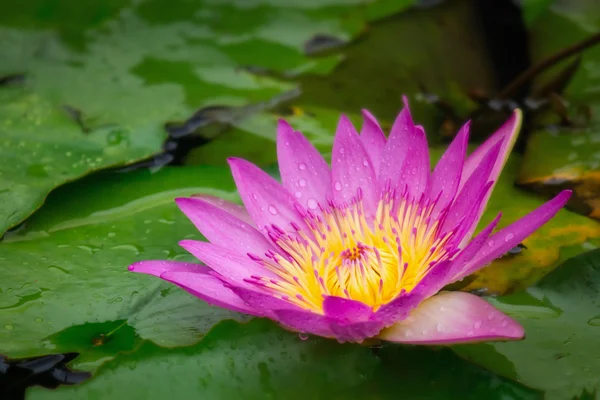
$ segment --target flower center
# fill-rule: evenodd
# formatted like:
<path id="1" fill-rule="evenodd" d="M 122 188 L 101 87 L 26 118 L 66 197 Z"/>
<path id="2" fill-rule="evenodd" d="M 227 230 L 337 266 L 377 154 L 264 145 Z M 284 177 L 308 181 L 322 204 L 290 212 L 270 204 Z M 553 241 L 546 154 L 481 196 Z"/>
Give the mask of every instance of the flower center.
<path id="1" fill-rule="evenodd" d="M 318 215 L 309 212 L 305 218 L 309 231 L 298 230 L 297 235 L 291 235 L 276 227 L 270 232 L 271 239 L 283 250 L 280 254 L 270 253 L 264 258 L 255 258 L 264 266 L 275 273 L 280 279 L 255 277 L 249 280 L 276 296 L 307 309 L 322 313 L 323 296 L 338 296 L 360 301 L 376 309 L 397 297 L 403 291 L 410 292 L 436 263 L 451 258 L 456 250 L 450 243 L 453 232 L 442 232 L 442 217 L 433 218 L 434 201 L 410 200 L 390 195 L 380 201 L 376 214 L 370 218 L 365 217 L 361 201 L 357 200 L 351 206 L 340 206 L 332 203 Z"/>

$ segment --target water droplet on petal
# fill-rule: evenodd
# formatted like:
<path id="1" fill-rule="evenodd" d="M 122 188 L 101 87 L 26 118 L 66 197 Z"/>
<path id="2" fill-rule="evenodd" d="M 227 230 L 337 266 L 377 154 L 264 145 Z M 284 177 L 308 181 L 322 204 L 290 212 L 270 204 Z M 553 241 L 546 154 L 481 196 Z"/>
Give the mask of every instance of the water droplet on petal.
<path id="1" fill-rule="evenodd" d="M 507 242 L 514 238 L 514 234 L 512 233 L 508 233 L 505 237 L 505 241 L 507 241 Z"/>
<path id="2" fill-rule="evenodd" d="M 298 181 L 298 185 L 301 187 L 306 187 L 307 183 L 305 179 L 301 179 Z"/>
<path id="3" fill-rule="evenodd" d="M 412 332 L 410 330 L 406 330 L 404 334 L 405 337 L 409 337 L 412 336 Z"/>
<path id="4" fill-rule="evenodd" d="M 334 183 L 334 187 L 336 191 L 340 191 L 342 188 L 341 182 L 337 181 Z"/>
<path id="5" fill-rule="evenodd" d="M 312 209 L 316 209 L 318 207 L 318 203 L 317 202 L 314 198 L 309 198 L 307 202 L 309 208 Z"/>
<path id="6" fill-rule="evenodd" d="M 418 174 L 417 173 L 417 168 L 412 168 L 411 170 L 411 174 L 414 175 Z"/>
<path id="7" fill-rule="evenodd" d="M 508 324 L 508 320 L 505 319 L 504 322 L 503 320 L 501 326 L 504 327 L 506 327 Z"/>
<path id="8" fill-rule="evenodd" d="M 482 325 L 481 321 L 478 321 L 474 323 L 474 328 L 477 329 L 481 328 L 481 324 Z"/>
<path id="9" fill-rule="evenodd" d="M 495 242 L 494 240 L 489 240 L 488 242 L 488 246 L 494 246 Z"/>
<path id="10" fill-rule="evenodd" d="M 487 319 L 490 321 L 494 319 L 496 315 L 494 314 L 496 313 L 491 313 L 489 314 Z"/>
<path id="11" fill-rule="evenodd" d="M 258 198 L 256 194 L 252 194 L 253 199 L 257 200 L 256 199 Z"/>
<path id="12" fill-rule="evenodd" d="M 340 154 L 345 154 L 345 147 L 344 149 L 343 147 L 339 149 Z"/>
<path id="13" fill-rule="evenodd" d="M 278 212 L 278 211 L 274 206 L 270 205 L 269 205 L 268 209 L 269 211 L 272 215 L 276 215 Z"/>
<path id="14" fill-rule="evenodd" d="M 367 160 L 364 160 L 363 163 L 364 166 L 368 166 L 369 164 Z"/>
<path id="15" fill-rule="evenodd" d="M 302 197 L 302 193 L 300 191 L 296 191 L 294 194 L 297 199 L 298 197 L 298 199 Z"/>
<path id="16" fill-rule="evenodd" d="M 302 163 L 301 162 L 298 166 L 299 169 L 301 170 L 305 170 L 306 168 L 306 164 Z"/>

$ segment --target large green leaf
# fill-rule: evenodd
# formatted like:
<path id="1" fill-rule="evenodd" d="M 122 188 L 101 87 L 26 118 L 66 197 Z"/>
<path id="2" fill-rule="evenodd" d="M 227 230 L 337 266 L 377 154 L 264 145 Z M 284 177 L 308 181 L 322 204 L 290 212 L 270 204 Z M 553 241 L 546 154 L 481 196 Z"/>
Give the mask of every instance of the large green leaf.
<path id="1" fill-rule="evenodd" d="M 20 222 L 40 206 L 52 188 L 98 169 L 132 162 L 159 152 L 165 135 L 163 124 L 171 120 L 184 120 L 200 108 L 211 105 L 240 106 L 259 104 L 229 112 L 223 119 L 227 125 L 237 125 L 247 116 L 270 108 L 268 100 L 295 87 L 294 83 L 251 74 L 241 67 L 250 66 L 281 72 L 327 73 L 339 60 L 337 56 L 312 59 L 305 55 L 304 44 L 317 34 L 335 37 L 344 42 L 357 35 L 373 12 L 382 13 L 397 11 L 411 4 L 412 0 L 400 1 L 393 8 L 385 1 L 362 6 L 359 0 L 337 0 L 302 2 L 291 0 L 250 4 L 240 0 L 183 2 L 160 0 L 131 1 L 127 0 L 57 1 L 26 0 L 3 5 L 0 17 L 0 81 L 21 81 L 7 77 L 24 75 L 26 81 L 0 87 L 0 234 Z M 244 130 L 244 134 L 258 139 L 266 134 L 272 137 L 274 130 L 270 127 Z M 251 146 L 242 146 L 248 156 L 265 147 L 259 139 Z"/>
<path id="2" fill-rule="evenodd" d="M 521 342 L 459 346 L 455 348 L 460 354 L 501 374 L 518 380 L 529 386 L 545 391 L 547 399 L 566 400 L 582 395 L 584 390 L 592 394 L 600 390 L 600 356 L 597 345 L 600 332 L 600 248 L 570 259 L 527 291 L 490 300 L 494 305 L 516 318 L 525 327 L 526 339 Z"/>
<path id="3" fill-rule="evenodd" d="M 28 399 L 107 399 L 118 393 L 119 397 L 131 399 L 195 398 L 220 399 L 385 399 L 394 400 L 399 398 L 422 399 L 541 399 L 540 394 L 464 362 L 447 350 L 443 351 L 390 346 L 380 349 L 375 353 L 367 347 L 351 344 L 341 345 L 333 340 L 311 338 L 302 340 L 297 334 L 289 333 L 265 320 L 255 320 L 245 325 L 239 325 L 233 322 L 223 323 L 216 327 L 196 346 L 166 350 L 147 342 L 131 354 L 122 354 L 99 369 L 93 379 L 79 386 L 63 387 L 58 390 L 33 389 L 29 391 Z"/>
<path id="4" fill-rule="evenodd" d="M 202 237 L 174 204 L 173 198 L 200 192 L 210 193 L 232 199 L 234 186 L 227 169 L 204 167 L 166 168 L 154 174 L 145 170 L 126 174 L 108 174 L 97 176 L 60 188 L 52 194 L 44 208 L 27 222 L 26 227 L 9 235 L 0 244 L 0 321 L 0 350 L 10 357 L 32 356 L 48 353 L 76 351 L 86 354 L 76 362 L 84 362 L 86 368 L 93 368 L 98 362 L 119 350 L 130 350 L 139 339 L 148 339 L 165 346 L 194 344 L 214 324 L 224 318 L 241 318 L 237 314 L 211 307 L 169 284 L 154 278 L 128 272 L 127 265 L 140 259 L 187 259 L 185 252 L 177 246 L 178 239 Z M 108 350 L 94 344 L 113 331 L 119 345 L 114 345 L 115 340 L 107 341 Z"/>
<path id="5" fill-rule="evenodd" d="M 578 67 L 561 95 L 567 107 L 561 119 L 568 119 L 570 126 L 550 129 L 537 128 L 528 142 L 523 166 L 519 174 L 519 183 L 532 187 L 541 192 L 554 193 L 567 186 L 575 191 L 570 206 L 581 213 L 600 219 L 600 118 L 600 95 L 596 89 L 600 83 L 598 68 L 600 61 L 600 46 L 595 46 L 582 52 Z M 530 26 L 530 45 L 532 61 L 536 63 L 597 33 L 600 29 L 600 2 L 584 0 L 561 1 L 555 0 L 550 6 L 545 8 Z M 539 95 L 547 95 L 549 84 L 560 76 L 565 66 L 565 61 L 557 65 L 535 79 L 533 93 Z M 562 121 L 557 113 L 550 112 L 538 118 L 539 122 L 556 124 Z"/>

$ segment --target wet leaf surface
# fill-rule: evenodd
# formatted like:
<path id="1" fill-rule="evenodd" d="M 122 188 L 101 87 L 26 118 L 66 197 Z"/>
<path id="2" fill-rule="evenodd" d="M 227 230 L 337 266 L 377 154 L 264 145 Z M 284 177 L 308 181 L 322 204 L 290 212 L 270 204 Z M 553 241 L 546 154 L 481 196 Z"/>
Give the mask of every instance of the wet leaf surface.
<path id="1" fill-rule="evenodd" d="M 552 400 L 580 398 L 585 392 L 594 393 L 600 389 L 600 358 L 596 350 L 600 328 L 600 250 L 594 250 L 573 258 L 567 261 L 537 284 L 526 291 L 490 300 L 494 305 L 513 316 L 525 327 L 526 339 L 520 342 L 456 346 L 455 350 L 461 355 L 502 375 L 516 379 L 531 387 L 545 391 L 547 399 Z"/>
<path id="2" fill-rule="evenodd" d="M 141 339 L 149 339 L 163 346 L 187 345 L 198 341 L 209 328 L 222 319 L 243 317 L 228 311 L 211 307 L 167 283 L 150 277 L 128 272 L 127 265 L 141 259 L 190 259 L 176 242 L 184 238 L 200 238 L 199 233 L 175 205 L 173 198 L 203 192 L 231 199 L 235 197 L 233 183 L 227 170 L 207 167 L 187 167 L 183 169 L 167 168 L 153 174 L 148 171 L 95 176 L 61 188 L 51 195 L 45 207 L 20 230 L 7 236 L 0 246 L 0 268 L 3 278 L 0 284 L 0 350 L 10 357 L 25 357 L 51 353 L 81 352 L 82 356 L 74 361 L 78 367 L 91 370 L 118 352 L 134 349 Z"/>
<path id="3" fill-rule="evenodd" d="M 537 127 L 529 140 L 518 182 L 542 193 L 555 193 L 566 187 L 574 189 L 574 195 L 568 206 L 579 213 L 600 219 L 600 139 L 600 96 L 597 89 L 600 84 L 598 69 L 600 61 L 600 46 L 596 45 L 584 51 L 564 90 L 547 91 L 548 84 L 559 77 L 562 70 L 573 58 L 558 64 L 536 78 L 534 82 L 533 95 L 549 101 L 546 112 L 539 114 L 535 120 Z M 536 63 L 597 33 L 600 29 L 600 4 L 585 0 L 557 1 L 544 8 L 530 25 L 532 62 Z"/>
<path id="4" fill-rule="evenodd" d="M 0 135 L 0 234 L 23 220 L 39 207 L 52 189 L 96 170 L 111 166 L 128 164 L 161 152 L 166 133 L 162 126 L 166 121 L 186 119 L 200 109 L 213 105 L 239 106 L 260 103 L 292 89 L 297 84 L 252 74 L 240 67 L 257 66 L 281 73 L 288 71 L 326 73 L 340 60 L 337 56 L 310 59 L 304 52 L 305 42 L 318 34 L 349 40 L 360 32 L 371 12 L 391 12 L 386 4 L 373 3 L 363 7 L 359 1 L 323 1 L 298 4 L 294 0 L 249 4 L 240 0 L 189 2 L 181 2 L 176 8 L 167 0 L 149 0 L 138 2 L 126 0 L 94 0 L 85 4 L 74 1 L 52 2 L 26 0 L 3 5 L 0 19 Z M 253 156 L 263 145 L 259 135 L 244 155 Z M 397 10 L 410 5 L 411 0 L 397 4 Z M 256 135 L 256 130 L 249 130 L 246 135 Z M 246 139 L 244 149 L 252 141 Z"/>
<path id="5" fill-rule="evenodd" d="M 94 379 L 76 387 L 50 391 L 36 388 L 31 390 L 28 399 L 103 399 L 114 393 L 133 399 L 161 399 L 167 397 L 183 398 L 196 397 L 215 399 L 241 398 L 246 399 L 325 399 L 397 399 L 399 393 L 409 399 L 446 399 L 453 396 L 468 399 L 541 399 L 540 394 L 523 386 L 489 373 L 458 358 L 448 350 L 438 351 L 429 349 L 389 346 L 374 350 L 364 346 L 350 344 L 340 345 L 336 341 L 309 337 L 303 340 L 296 334 L 283 331 L 269 321 L 256 319 L 244 325 L 226 322 L 216 327 L 196 346 L 173 349 L 164 349 L 146 342 L 133 353 L 122 354 L 99 369 Z M 465 398 L 465 385 L 471 388 Z M 442 374 L 438 366 L 444 366 Z"/>

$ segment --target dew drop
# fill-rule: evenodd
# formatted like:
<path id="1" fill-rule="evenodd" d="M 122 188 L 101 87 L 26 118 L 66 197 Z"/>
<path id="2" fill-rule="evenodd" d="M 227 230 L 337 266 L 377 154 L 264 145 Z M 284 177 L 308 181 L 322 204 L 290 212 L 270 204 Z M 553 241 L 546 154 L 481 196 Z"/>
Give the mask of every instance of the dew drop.
<path id="1" fill-rule="evenodd" d="M 300 332 L 299 337 L 302 340 L 306 340 L 308 339 L 308 335 L 305 333 L 301 333 Z"/>
<path id="2" fill-rule="evenodd" d="M 43 319 L 39 317 L 35 317 L 37 318 L 34 318 L 34 322 L 36 323 L 40 323 L 43 322 Z"/>
<path id="3" fill-rule="evenodd" d="M 488 242 L 488 246 L 494 246 L 495 242 L 494 240 L 489 240 Z"/>
<path id="4" fill-rule="evenodd" d="M 298 185 L 301 187 L 306 187 L 307 183 L 305 179 L 301 179 L 298 181 Z"/>
<path id="5" fill-rule="evenodd" d="M 481 324 L 482 325 L 481 321 L 478 321 L 474 323 L 474 328 L 477 329 L 481 328 Z"/>
<path id="6" fill-rule="evenodd" d="M 363 163 L 364 166 L 368 166 L 369 164 L 367 160 L 364 160 Z"/>
<path id="7" fill-rule="evenodd" d="M 312 209 L 316 209 L 318 207 L 318 203 L 317 202 L 314 198 L 310 198 L 307 203 L 309 208 Z"/>
<path id="8" fill-rule="evenodd" d="M 490 315 L 489 313 L 487 319 L 490 321 L 494 319 L 496 315 L 494 313 L 490 313 Z"/>
<path id="9" fill-rule="evenodd" d="M 4 327 L 5 329 L 10 330 L 14 329 L 14 326 L 11 324 L 6 324 Z"/>
<path id="10" fill-rule="evenodd" d="M 436 328 L 438 332 L 443 332 L 445 328 L 443 324 L 439 323 L 438 323 Z"/>
<path id="11" fill-rule="evenodd" d="M 274 206 L 270 205 L 268 207 L 269 212 L 273 215 L 275 215 L 279 212 L 278 211 Z"/>
<path id="12" fill-rule="evenodd" d="M 297 199 L 298 197 L 298 199 L 302 197 L 302 193 L 300 191 L 296 191 L 294 194 Z"/>
<path id="13" fill-rule="evenodd" d="M 417 169 L 416 168 L 412 168 L 411 170 L 411 174 L 414 175 L 418 174 L 417 173 Z"/>
<path id="14" fill-rule="evenodd" d="M 505 319 L 502 323 L 501 325 L 502 327 L 506 327 L 508 324 L 508 320 Z"/>
<path id="15" fill-rule="evenodd" d="M 412 332 L 410 330 L 406 330 L 404 334 L 405 337 L 409 337 L 412 336 Z"/>
<path id="16" fill-rule="evenodd" d="M 342 188 L 341 182 L 337 181 L 334 183 L 334 187 L 336 191 L 340 191 Z"/>
<path id="17" fill-rule="evenodd" d="M 258 198 L 256 194 L 252 194 L 253 199 L 257 200 L 256 199 Z"/>
<path id="18" fill-rule="evenodd" d="M 306 168 L 306 164 L 302 163 L 301 162 L 298 166 L 299 169 L 301 170 L 305 170 Z"/>
<path id="19" fill-rule="evenodd" d="M 508 233 L 505 237 L 505 241 L 507 241 L 507 242 L 514 238 L 514 234 L 512 233 Z"/>
<path id="20" fill-rule="evenodd" d="M 344 149 L 343 147 L 339 149 L 340 154 L 345 154 L 345 147 Z"/>

